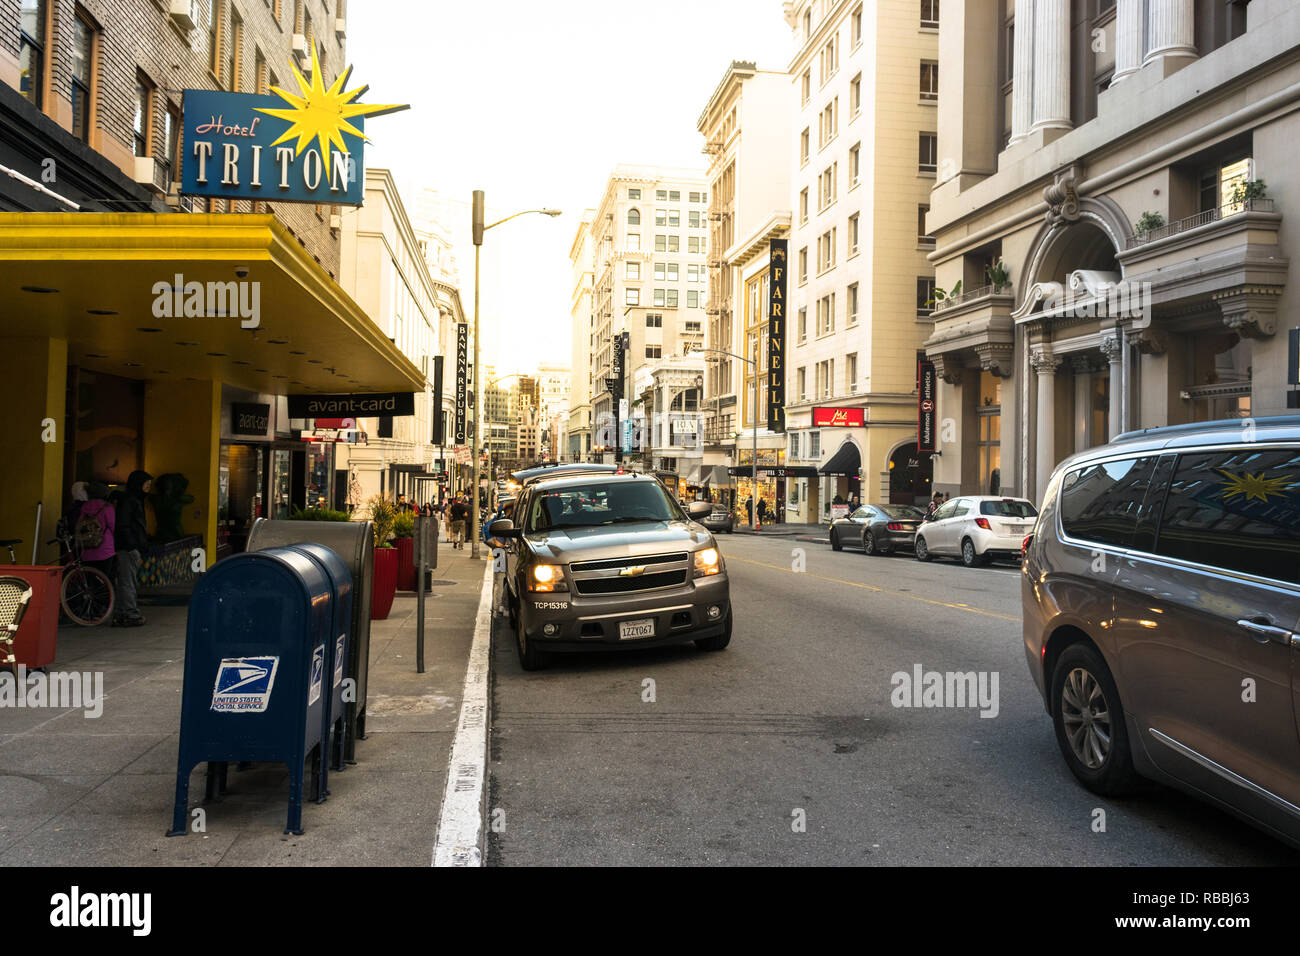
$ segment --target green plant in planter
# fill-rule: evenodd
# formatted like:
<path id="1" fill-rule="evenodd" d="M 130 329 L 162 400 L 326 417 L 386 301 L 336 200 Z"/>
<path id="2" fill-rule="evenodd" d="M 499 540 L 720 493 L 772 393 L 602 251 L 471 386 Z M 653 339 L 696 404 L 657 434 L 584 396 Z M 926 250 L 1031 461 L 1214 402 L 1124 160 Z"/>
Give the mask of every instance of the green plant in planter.
<path id="1" fill-rule="evenodd" d="M 415 518 L 413 512 L 398 512 L 395 517 L 393 527 L 393 534 L 395 538 L 413 538 L 414 534 Z"/>
<path id="2" fill-rule="evenodd" d="M 926 302 L 926 307 L 932 308 L 936 307 L 938 303 L 955 298 L 961 294 L 962 286 L 962 282 L 960 279 L 952 289 L 946 291 L 936 286 L 933 297 Z"/>
<path id="3" fill-rule="evenodd" d="M 985 271 L 986 279 L 995 291 L 1008 287 L 1010 283 L 1010 272 L 1004 261 L 999 257 L 989 264 Z"/>
<path id="4" fill-rule="evenodd" d="M 292 510 L 290 516 L 291 520 L 308 521 L 321 521 L 342 522 L 351 521 L 351 515 L 346 512 L 322 508 L 300 509 L 295 506 Z"/>
<path id="5" fill-rule="evenodd" d="M 1233 204 L 1243 204 L 1252 200 L 1266 198 L 1267 188 L 1265 181 L 1257 179 L 1238 182 L 1231 195 L 1230 200 Z"/>
<path id="6" fill-rule="evenodd" d="M 1134 225 L 1134 235 L 1139 236 L 1161 228 L 1166 224 L 1165 218 L 1161 213 L 1153 211 L 1144 211 Z"/>
<path id="7" fill-rule="evenodd" d="M 392 536 L 395 522 L 398 514 L 394 504 L 384 496 L 374 496 L 367 501 L 366 508 L 366 515 L 372 523 L 372 528 L 374 536 L 374 547 L 379 548 L 387 548 L 391 547 L 389 540 Z"/>

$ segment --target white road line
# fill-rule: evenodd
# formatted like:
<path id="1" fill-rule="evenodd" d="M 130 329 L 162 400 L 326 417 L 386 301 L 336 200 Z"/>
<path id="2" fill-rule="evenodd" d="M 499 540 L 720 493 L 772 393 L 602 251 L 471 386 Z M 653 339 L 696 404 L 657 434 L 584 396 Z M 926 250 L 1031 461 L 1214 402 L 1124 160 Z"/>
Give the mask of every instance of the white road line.
<path id="1" fill-rule="evenodd" d="M 483 864 L 482 838 L 484 830 L 485 770 L 489 711 L 488 678 L 490 663 L 491 616 L 493 585 L 492 561 L 487 560 L 463 692 L 458 728 L 452 746 L 432 863 L 436 867 L 477 867 Z"/>

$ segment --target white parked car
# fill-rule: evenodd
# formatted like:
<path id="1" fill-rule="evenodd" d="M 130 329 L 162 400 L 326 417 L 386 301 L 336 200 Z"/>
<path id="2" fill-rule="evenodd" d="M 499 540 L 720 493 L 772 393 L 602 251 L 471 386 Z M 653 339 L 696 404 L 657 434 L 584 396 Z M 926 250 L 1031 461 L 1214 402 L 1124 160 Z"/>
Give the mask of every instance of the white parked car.
<path id="1" fill-rule="evenodd" d="M 919 561 L 928 561 L 937 556 L 956 556 L 968 567 L 985 565 L 995 557 L 1020 558 L 1024 538 L 1033 531 L 1038 512 L 1032 503 L 1026 499 L 991 496 L 968 496 L 953 499 L 940 506 L 932 518 L 921 525 L 915 536 L 915 555 Z"/>

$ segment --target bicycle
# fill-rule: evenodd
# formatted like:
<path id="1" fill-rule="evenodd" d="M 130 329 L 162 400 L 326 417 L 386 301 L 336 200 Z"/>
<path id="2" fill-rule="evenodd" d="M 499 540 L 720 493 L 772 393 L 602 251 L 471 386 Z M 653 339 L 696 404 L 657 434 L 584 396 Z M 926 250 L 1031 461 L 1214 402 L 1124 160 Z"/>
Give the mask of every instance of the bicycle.
<path id="1" fill-rule="evenodd" d="M 61 543 L 64 553 L 60 560 L 64 565 L 60 590 L 60 604 L 65 615 L 73 622 L 84 627 L 98 626 L 111 617 L 116 601 L 115 588 L 109 576 L 99 569 L 82 563 L 76 541 L 66 522 L 61 519 L 56 527 L 57 537 L 48 543 Z"/>

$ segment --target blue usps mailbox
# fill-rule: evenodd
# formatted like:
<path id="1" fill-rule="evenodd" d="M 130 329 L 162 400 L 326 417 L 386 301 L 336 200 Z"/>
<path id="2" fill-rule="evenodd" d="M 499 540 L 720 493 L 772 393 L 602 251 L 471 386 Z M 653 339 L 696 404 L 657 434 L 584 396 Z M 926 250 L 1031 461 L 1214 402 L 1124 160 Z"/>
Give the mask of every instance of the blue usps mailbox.
<path id="1" fill-rule="evenodd" d="M 327 723 L 330 645 L 334 636 L 334 586 L 318 560 L 289 547 L 235 555 L 214 565 L 197 584 L 189 608 L 178 765 L 172 836 L 186 833 L 189 783 L 192 768 L 205 761 L 220 764 L 232 761 L 284 762 L 288 767 L 291 781 L 286 832 L 301 834 L 304 764 L 313 749 L 323 768 L 329 756 L 323 752 Z"/>
<path id="2" fill-rule="evenodd" d="M 352 575 L 343 559 L 333 549 L 317 543 L 304 542 L 285 546 L 289 550 L 300 552 L 318 563 L 331 583 L 334 597 L 327 666 L 328 683 L 327 706 L 323 719 L 322 740 L 329 742 L 328 752 L 333 755 L 333 769 L 341 771 L 345 768 L 344 747 L 345 700 L 356 701 L 355 681 L 345 682 L 345 673 L 351 639 L 353 591 Z M 326 790 L 329 768 L 322 765 L 321 790 Z"/>

